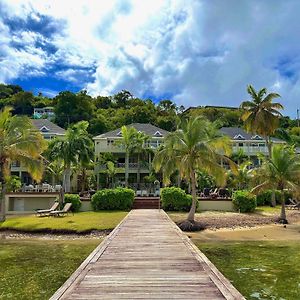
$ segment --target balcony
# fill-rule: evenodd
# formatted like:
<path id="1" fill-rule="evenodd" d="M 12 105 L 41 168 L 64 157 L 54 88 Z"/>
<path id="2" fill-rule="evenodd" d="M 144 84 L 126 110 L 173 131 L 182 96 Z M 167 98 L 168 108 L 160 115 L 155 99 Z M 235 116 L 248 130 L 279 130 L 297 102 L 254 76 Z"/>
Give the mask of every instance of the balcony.
<path id="1" fill-rule="evenodd" d="M 129 163 L 129 171 L 134 171 L 136 172 L 139 166 L 139 164 L 137 163 L 131 163 L 133 162 Z M 149 170 L 149 164 L 147 163 L 142 162 L 141 164 L 140 162 L 140 170 L 147 171 Z M 125 163 L 115 163 L 115 168 L 120 169 L 123 171 L 124 171 L 125 167 Z M 105 164 L 100 166 L 99 165 L 99 170 L 102 171 L 106 170 L 107 168 Z"/>

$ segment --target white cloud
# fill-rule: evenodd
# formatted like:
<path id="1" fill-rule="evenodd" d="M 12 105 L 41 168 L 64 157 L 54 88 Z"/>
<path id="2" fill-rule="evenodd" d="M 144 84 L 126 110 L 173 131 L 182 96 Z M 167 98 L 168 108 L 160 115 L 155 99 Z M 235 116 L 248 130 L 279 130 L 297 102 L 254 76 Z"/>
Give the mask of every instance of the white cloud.
<path id="1" fill-rule="evenodd" d="M 293 109 L 300 104 L 299 76 L 300 72 L 300 26 L 297 13 L 300 9 L 300 2 L 295 0 L 253 1 L 217 0 L 205 1 L 161 0 L 151 1 L 129 0 L 125 1 L 47 0 L 40 1 L 36 0 L 0 0 L 0 5 L 4 14 L 11 19 L 18 18 L 25 20 L 29 18 L 38 22 L 44 15 L 53 18 L 53 23 L 64 21 L 51 38 L 34 31 L 22 30 L 12 37 L 6 24 L 0 21 L 0 42 L 2 46 L 1 52 L 5 59 L 0 62 L 0 80 L 6 81 L 31 72 L 35 74 L 47 72 L 50 66 L 61 65 L 70 69 L 57 72 L 53 75 L 77 83 L 83 78 L 88 81 L 80 82 L 93 94 L 110 94 L 126 88 L 139 97 L 146 93 L 156 95 L 173 94 L 177 103 L 185 105 L 237 105 L 247 97 L 245 85 L 252 83 L 258 88 L 265 86 L 281 93 L 286 112 L 294 115 Z M 37 40 L 41 43 L 50 44 L 59 50 L 51 54 L 35 44 Z M 80 71 L 75 68 L 95 70 L 91 80 Z M 11 46 L 12 41 L 16 43 L 23 43 L 24 47 L 18 50 Z"/>

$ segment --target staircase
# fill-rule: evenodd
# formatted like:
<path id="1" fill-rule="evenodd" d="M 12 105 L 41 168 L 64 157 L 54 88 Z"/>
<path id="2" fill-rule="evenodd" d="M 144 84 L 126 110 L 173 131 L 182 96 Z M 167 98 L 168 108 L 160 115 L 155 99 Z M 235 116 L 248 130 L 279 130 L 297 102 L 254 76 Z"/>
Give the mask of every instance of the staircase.
<path id="1" fill-rule="evenodd" d="M 133 209 L 159 209 L 160 207 L 160 197 L 135 197 L 133 205 Z"/>

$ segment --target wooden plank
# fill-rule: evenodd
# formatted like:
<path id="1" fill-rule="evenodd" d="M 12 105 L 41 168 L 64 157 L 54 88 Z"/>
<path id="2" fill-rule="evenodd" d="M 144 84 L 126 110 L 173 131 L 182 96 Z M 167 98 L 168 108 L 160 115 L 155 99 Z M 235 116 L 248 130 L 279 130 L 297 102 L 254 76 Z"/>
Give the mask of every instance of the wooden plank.
<path id="1" fill-rule="evenodd" d="M 67 299 L 193 299 L 245 299 L 195 245 L 180 230 L 164 211 L 156 209 L 141 209 L 139 210 L 132 210 L 116 228 L 90 255 L 57 292 L 52 296 L 50 300 Z"/>

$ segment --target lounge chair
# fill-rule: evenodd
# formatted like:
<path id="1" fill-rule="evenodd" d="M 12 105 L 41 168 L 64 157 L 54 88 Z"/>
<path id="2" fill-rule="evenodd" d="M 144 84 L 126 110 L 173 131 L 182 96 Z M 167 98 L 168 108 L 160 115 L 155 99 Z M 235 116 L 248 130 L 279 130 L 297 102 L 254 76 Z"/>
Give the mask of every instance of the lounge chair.
<path id="1" fill-rule="evenodd" d="M 50 216 L 54 216 L 58 217 L 59 216 L 63 216 L 69 213 L 72 205 L 72 203 L 66 203 L 63 208 L 62 210 L 55 210 L 50 212 Z"/>
<path id="2" fill-rule="evenodd" d="M 51 212 L 56 210 L 59 206 L 59 203 L 57 202 L 55 202 L 50 209 L 38 210 L 36 210 L 37 217 L 38 216 L 48 216 Z"/>
<path id="3" fill-rule="evenodd" d="M 298 200 L 289 199 L 289 200 L 291 204 L 287 205 L 286 206 L 287 209 L 298 209 L 299 211 L 300 207 L 300 202 L 296 201 Z"/>

